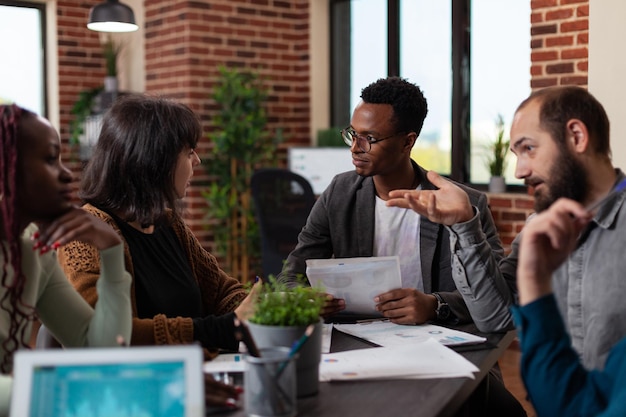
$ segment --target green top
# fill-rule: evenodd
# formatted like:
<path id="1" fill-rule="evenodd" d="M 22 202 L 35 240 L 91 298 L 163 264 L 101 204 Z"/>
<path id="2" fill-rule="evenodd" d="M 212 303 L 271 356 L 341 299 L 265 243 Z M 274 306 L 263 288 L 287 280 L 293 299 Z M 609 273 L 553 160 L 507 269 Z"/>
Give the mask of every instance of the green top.
<path id="1" fill-rule="evenodd" d="M 122 336 L 126 340 L 130 340 L 131 333 L 130 276 L 124 269 L 122 244 L 113 247 L 100 252 L 101 260 L 101 277 L 98 281 L 97 289 L 100 296 L 94 309 L 76 292 L 65 276 L 56 259 L 56 253 L 52 251 L 41 255 L 33 249 L 34 242 L 29 238 L 37 228 L 31 224 L 21 237 L 22 253 L 22 270 L 27 279 L 22 298 L 26 304 L 35 306 L 38 318 L 64 346 L 71 347 L 95 346 L 102 347 L 117 346 L 117 336 Z M 12 382 L 12 375 L 0 375 L 0 416 L 8 415 L 9 410 Z M 0 355 L 6 355 L 1 343 L 7 338 L 10 317 L 6 311 L 0 309 Z M 32 321 L 25 324 L 25 335 L 31 335 Z M 0 261 L 4 264 L 9 263 L 0 251 Z M 0 286 L 0 296 L 5 289 Z M 3 240 L 2 245 L 8 246 L 7 242 Z"/>

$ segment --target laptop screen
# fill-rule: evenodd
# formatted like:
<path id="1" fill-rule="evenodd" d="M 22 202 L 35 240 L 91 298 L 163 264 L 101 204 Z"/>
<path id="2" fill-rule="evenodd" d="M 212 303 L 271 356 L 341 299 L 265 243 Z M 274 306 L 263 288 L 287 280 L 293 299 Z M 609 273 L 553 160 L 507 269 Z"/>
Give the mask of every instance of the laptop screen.
<path id="1" fill-rule="evenodd" d="M 18 398 L 15 391 L 12 402 L 12 416 L 18 406 L 15 402 L 28 401 L 28 410 L 22 409 L 19 415 L 33 417 L 113 416 L 184 417 L 200 415 L 198 407 L 203 401 L 203 390 L 200 390 L 200 401 L 197 397 L 197 385 L 202 386 L 202 361 L 197 362 L 195 370 L 189 368 L 189 359 L 181 356 L 183 352 L 166 347 L 153 348 L 74 349 L 63 351 L 37 351 L 25 352 L 29 358 L 20 360 L 22 366 L 18 367 L 18 359 L 16 355 L 15 390 L 28 391 L 26 397 Z M 59 357 L 60 352 L 69 352 L 72 356 Z M 23 379 L 30 380 L 27 388 Z M 138 350 L 150 355 L 139 355 Z M 87 357 L 77 358 L 78 353 Z"/>

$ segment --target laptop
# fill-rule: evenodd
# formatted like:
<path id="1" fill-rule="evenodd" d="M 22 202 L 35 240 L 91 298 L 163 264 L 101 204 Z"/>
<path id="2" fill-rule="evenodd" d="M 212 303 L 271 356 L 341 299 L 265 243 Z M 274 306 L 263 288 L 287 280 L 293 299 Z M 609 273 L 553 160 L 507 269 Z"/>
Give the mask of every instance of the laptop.
<path id="1" fill-rule="evenodd" d="M 203 417 L 205 412 L 204 400 L 203 357 L 201 347 L 197 345 L 176 345 L 172 346 L 159 346 L 103 348 L 87 348 L 39 350 L 20 350 L 15 354 L 14 377 L 10 414 L 15 417 L 104 416 Z"/>

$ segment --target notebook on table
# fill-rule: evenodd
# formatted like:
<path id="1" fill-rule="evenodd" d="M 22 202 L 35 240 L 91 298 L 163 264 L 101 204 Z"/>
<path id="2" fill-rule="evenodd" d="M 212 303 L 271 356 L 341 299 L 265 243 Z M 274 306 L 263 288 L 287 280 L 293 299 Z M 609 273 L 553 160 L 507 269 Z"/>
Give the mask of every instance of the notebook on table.
<path id="1" fill-rule="evenodd" d="M 14 377 L 10 415 L 16 417 L 99 416 L 204 417 L 204 385 L 202 368 L 203 358 L 201 347 L 195 345 L 120 348 L 82 348 L 78 349 L 18 351 L 15 356 Z"/>

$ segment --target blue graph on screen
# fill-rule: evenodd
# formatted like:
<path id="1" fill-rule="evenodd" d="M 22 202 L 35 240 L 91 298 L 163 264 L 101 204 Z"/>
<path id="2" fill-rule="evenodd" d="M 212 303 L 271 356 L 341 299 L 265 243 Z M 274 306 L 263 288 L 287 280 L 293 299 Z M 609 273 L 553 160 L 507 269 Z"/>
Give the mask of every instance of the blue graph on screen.
<path id="1" fill-rule="evenodd" d="M 36 370 L 33 381 L 33 392 L 30 417 L 185 417 L 185 386 L 183 362 L 158 363 L 101 365 L 40 367 Z"/>

